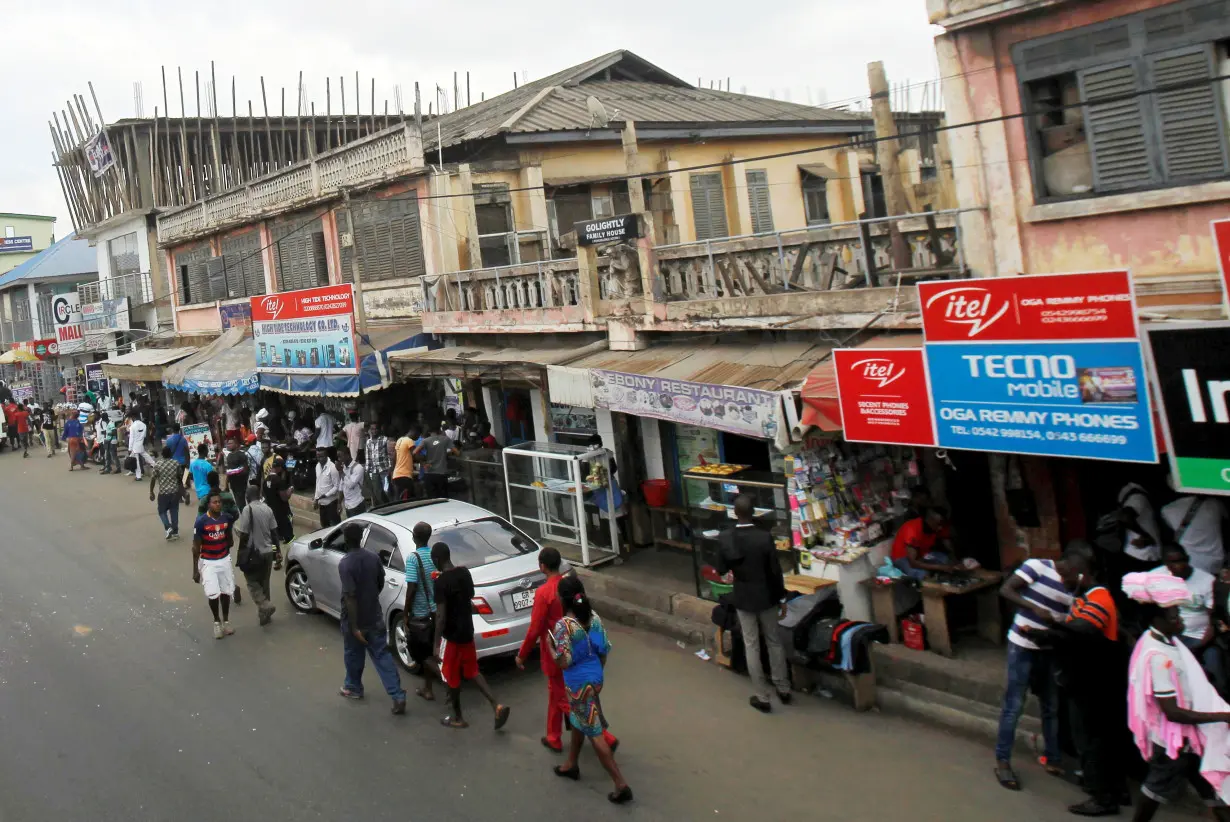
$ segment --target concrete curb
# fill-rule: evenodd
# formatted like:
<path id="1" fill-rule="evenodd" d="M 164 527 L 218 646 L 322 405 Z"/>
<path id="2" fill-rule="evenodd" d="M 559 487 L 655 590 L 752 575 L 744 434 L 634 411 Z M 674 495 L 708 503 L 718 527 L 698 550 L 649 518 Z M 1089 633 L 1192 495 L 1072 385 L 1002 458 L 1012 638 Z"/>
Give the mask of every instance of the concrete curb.
<path id="1" fill-rule="evenodd" d="M 604 595 L 591 593 L 590 598 L 596 611 L 604 618 L 654 633 L 698 647 L 707 647 L 709 643 L 709 635 L 713 632 L 707 631 L 706 625 Z"/>

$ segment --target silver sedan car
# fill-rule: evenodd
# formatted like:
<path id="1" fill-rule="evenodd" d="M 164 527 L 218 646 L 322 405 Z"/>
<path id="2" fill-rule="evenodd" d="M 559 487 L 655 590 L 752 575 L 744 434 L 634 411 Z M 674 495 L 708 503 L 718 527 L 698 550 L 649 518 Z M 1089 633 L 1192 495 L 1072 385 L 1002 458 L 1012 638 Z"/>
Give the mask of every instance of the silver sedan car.
<path id="1" fill-rule="evenodd" d="M 344 538 L 348 529 L 360 529 L 362 549 L 379 555 L 385 567 L 385 583 L 379 598 L 395 655 L 404 667 L 412 666 L 403 625 L 406 560 L 413 561 L 413 526 L 420 521 L 430 524 L 433 530 L 431 542 L 443 541 L 450 546 L 453 564 L 469 568 L 476 587 L 471 609 L 479 658 L 517 652 L 528 629 L 535 592 L 545 579 L 538 568 L 538 544 L 503 518 L 481 507 L 444 498 L 391 504 L 350 518 L 340 525 L 310 533 L 293 541 L 289 550 L 285 586 L 292 606 L 304 613 L 321 611 L 340 619 L 342 595 L 338 566 L 344 552 Z"/>

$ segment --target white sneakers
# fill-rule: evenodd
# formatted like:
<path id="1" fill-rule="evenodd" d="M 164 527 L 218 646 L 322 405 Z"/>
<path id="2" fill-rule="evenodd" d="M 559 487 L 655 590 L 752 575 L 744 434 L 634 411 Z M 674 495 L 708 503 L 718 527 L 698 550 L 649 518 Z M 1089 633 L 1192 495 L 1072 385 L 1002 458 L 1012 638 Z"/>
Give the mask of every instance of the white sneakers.
<path id="1" fill-rule="evenodd" d="M 229 636 L 235 633 L 234 629 L 231 627 L 229 621 L 222 623 L 215 622 L 213 625 L 214 638 L 218 640 L 222 639 L 225 636 Z"/>
<path id="2" fill-rule="evenodd" d="M 213 625 L 213 632 L 215 640 L 219 640 L 223 638 L 223 629 L 221 624 L 216 621 Z"/>

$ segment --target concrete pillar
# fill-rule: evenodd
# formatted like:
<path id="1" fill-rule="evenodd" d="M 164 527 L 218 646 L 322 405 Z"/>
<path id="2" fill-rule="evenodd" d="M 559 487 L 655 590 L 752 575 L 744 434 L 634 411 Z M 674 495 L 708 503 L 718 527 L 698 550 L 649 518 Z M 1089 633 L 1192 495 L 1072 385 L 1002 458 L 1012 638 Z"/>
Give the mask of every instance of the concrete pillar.
<path id="1" fill-rule="evenodd" d="M 597 429 L 603 441 L 604 447 L 614 452 L 616 448 L 616 440 L 612 412 L 607 408 L 595 408 Z"/>
<path id="2" fill-rule="evenodd" d="M 691 209 L 691 202 L 686 173 L 678 171 L 681 165 L 678 160 L 667 160 L 665 166 L 669 175 L 670 189 L 670 197 L 676 225 L 678 229 L 678 237 L 673 241 L 678 242 L 686 242 L 695 240 L 695 226 Z"/>
<path id="3" fill-rule="evenodd" d="M 641 436 L 644 452 L 644 462 L 647 479 L 665 479 L 665 465 L 662 452 L 661 435 L 659 422 L 656 418 L 639 417 L 638 421 L 641 431 Z"/>
<path id="4" fill-rule="evenodd" d="M 543 185 L 543 177 L 541 165 L 524 166 L 521 170 L 521 181 L 522 187 L 527 189 L 525 193 L 529 203 L 528 225 L 532 230 L 547 232 L 549 228 L 549 221 L 546 194 Z M 544 245 L 543 259 L 547 257 Z"/>
<path id="5" fill-rule="evenodd" d="M 497 386 L 482 385 L 482 399 L 487 419 L 491 425 L 492 434 L 500 446 L 505 445 L 504 426 L 498 423 L 503 419 L 502 406 L 502 400 Z"/>
<path id="6" fill-rule="evenodd" d="M 343 283 L 341 269 L 342 271 L 340 236 L 338 225 L 337 212 L 331 210 L 322 215 L 322 228 L 326 253 L 329 283 L 334 285 Z"/>
<path id="7" fill-rule="evenodd" d="M 838 158 L 837 169 L 839 176 L 843 178 L 840 182 L 845 185 L 850 197 L 850 205 L 851 211 L 848 219 L 858 219 L 866 210 L 866 206 L 862 184 L 859 156 L 856 149 L 848 149 L 839 153 Z"/>
<path id="8" fill-rule="evenodd" d="M 461 228 L 458 224 L 456 198 L 451 197 L 452 191 L 452 174 L 442 170 L 431 175 L 431 192 L 435 197 L 428 202 L 430 213 L 430 232 L 435 239 L 433 250 L 434 273 L 454 272 L 460 270 L 459 247 Z"/>
<path id="9" fill-rule="evenodd" d="M 649 347 L 649 340 L 633 326 L 610 318 L 607 323 L 608 341 L 609 350 L 631 351 L 643 350 Z"/>
<path id="10" fill-rule="evenodd" d="M 578 285 L 580 301 L 584 314 L 584 322 L 593 322 L 596 317 L 600 315 L 600 294 L 597 262 L 598 256 L 596 250 L 591 246 L 578 246 L 577 252 L 578 266 Z"/>
<path id="11" fill-rule="evenodd" d="M 741 207 L 740 200 L 746 201 L 745 190 L 746 186 L 741 184 L 741 180 L 737 179 L 735 173 L 737 165 L 732 163 L 721 166 L 721 171 L 725 208 L 727 215 L 729 236 L 738 236 L 751 233 L 750 208 L 746 203 Z M 733 160 L 732 155 L 727 155 L 724 159 L 728 161 Z"/>
<path id="12" fill-rule="evenodd" d="M 533 421 L 534 439 L 540 442 L 550 442 L 551 438 L 548 415 L 549 411 L 549 404 L 541 389 L 530 389 L 530 403 Z"/>
<path id="13" fill-rule="evenodd" d="M 266 293 L 273 294 L 279 291 L 277 276 L 276 257 L 277 249 L 272 240 L 272 233 L 269 229 L 268 223 L 262 221 L 259 225 L 259 238 L 262 250 L 261 255 L 265 279 Z"/>
<path id="14" fill-rule="evenodd" d="M 464 221 L 465 236 L 468 253 L 468 259 L 464 262 L 466 270 L 482 268 L 481 249 L 479 241 L 475 202 L 473 196 L 473 186 L 470 164 L 462 164 L 459 168 L 459 175 L 460 193 L 465 196 L 459 197 L 453 205 L 461 212 L 459 219 Z"/>
<path id="15" fill-rule="evenodd" d="M 1003 272 L 1014 274 L 1023 270 L 1019 230 L 1011 205 L 1010 163 L 1002 124 L 989 124 L 947 131 L 957 200 L 961 207 L 970 210 L 959 215 L 962 259 L 975 276 L 993 276 Z M 1000 86 L 993 65 L 994 48 L 989 36 L 974 30 L 957 34 L 944 34 L 935 38 L 937 60 L 941 76 L 955 78 L 943 84 L 946 113 L 951 122 L 962 123 L 1003 114 L 997 91 Z M 986 93 L 978 96 L 978 105 L 968 85 L 971 73 L 987 70 L 992 76 L 979 77 L 979 84 L 986 83 Z M 969 53 L 985 55 L 983 61 L 972 61 L 968 67 L 962 57 L 959 41 L 964 41 Z M 1009 211 L 991 201 L 1002 203 L 1006 193 Z"/>
<path id="16" fill-rule="evenodd" d="M 633 175 L 640 172 L 639 159 L 639 151 L 635 123 L 628 120 L 621 135 L 622 144 L 625 160 L 625 170 L 628 175 Z M 627 184 L 630 206 L 632 213 L 646 212 L 646 207 L 644 195 L 644 182 L 641 177 L 628 179 Z"/>
<path id="17" fill-rule="evenodd" d="M 43 338 L 39 313 L 38 310 L 38 297 L 34 283 L 27 283 L 27 296 L 31 321 L 32 335 L 32 339 L 39 339 Z M 50 329 L 53 333 L 55 329 Z"/>

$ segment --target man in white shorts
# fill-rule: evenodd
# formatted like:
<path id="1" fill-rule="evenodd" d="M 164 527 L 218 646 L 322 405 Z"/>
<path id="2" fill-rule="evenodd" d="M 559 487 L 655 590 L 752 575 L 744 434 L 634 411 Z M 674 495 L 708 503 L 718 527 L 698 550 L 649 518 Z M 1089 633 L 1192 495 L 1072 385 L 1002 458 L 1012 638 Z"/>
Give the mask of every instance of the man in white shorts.
<path id="1" fill-rule="evenodd" d="M 234 633 L 229 623 L 229 612 L 231 593 L 236 590 L 235 578 L 230 554 L 231 530 L 234 521 L 232 515 L 222 513 L 222 500 L 219 492 L 213 491 L 207 497 L 206 512 L 197 517 L 193 544 L 193 581 L 202 584 L 214 621 L 214 638 L 219 639 Z"/>

